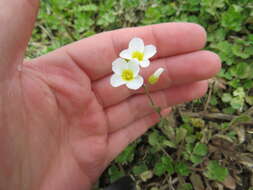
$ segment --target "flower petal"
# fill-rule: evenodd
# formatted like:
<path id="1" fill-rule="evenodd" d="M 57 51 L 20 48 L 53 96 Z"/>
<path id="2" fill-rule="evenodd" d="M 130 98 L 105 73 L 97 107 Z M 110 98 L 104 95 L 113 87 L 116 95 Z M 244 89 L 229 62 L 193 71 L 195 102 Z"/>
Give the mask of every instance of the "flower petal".
<path id="1" fill-rule="evenodd" d="M 148 60 L 144 60 L 140 62 L 139 61 L 140 66 L 146 68 L 144 67 L 148 67 L 150 65 L 150 61 Z"/>
<path id="2" fill-rule="evenodd" d="M 139 74 L 136 78 L 126 84 L 126 85 L 129 89 L 136 90 L 140 88 L 143 84 L 144 80 Z"/>
<path id="3" fill-rule="evenodd" d="M 135 60 L 130 60 L 128 63 L 128 70 L 129 68 L 132 72 L 133 70 L 134 76 L 135 78 L 139 73 L 140 69 L 139 64 L 139 62 Z"/>
<path id="4" fill-rule="evenodd" d="M 112 71 L 117 74 L 120 75 L 122 74 L 123 70 L 128 69 L 128 64 L 125 60 L 123 61 L 118 62 L 112 66 Z"/>
<path id="5" fill-rule="evenodd" d="M 155 55 L 157 51 L 156 47 L 153 45 L 148 45 L 144 47 L 144 58 L 147 59 L 148 59 Z"/>
<path id="6" fill-rule="evenodd" d="M 131 51 L 128 49 L 124 50 L 120 52 L 120 57 L 126 59 L 131 59 Z"/>
<path id="7" fill-rule="evenodd" d="M 113 74 L 111 77 L 110 82 L 113 87 L 118 87 L 124 84 L 126 84 L 126 82 L 121 78 L 122 77 L 116 74 Z"/>
<path id="8" fill-rule="evenodd" d="M 112 62 L 112 66 L 117 65 L 115 64 L 126 63 L 125 59 L 119 58 L 118 58 Z"/>
<path id="9" fill-rule="evenodd" d="M 140 38 L 135 37 L 135 38 L 132 39 L 129 44 L 129 49 L 132 51 L 136 51 L 143 52 L 144 50 L 144 43 L 142 39 Z"/>

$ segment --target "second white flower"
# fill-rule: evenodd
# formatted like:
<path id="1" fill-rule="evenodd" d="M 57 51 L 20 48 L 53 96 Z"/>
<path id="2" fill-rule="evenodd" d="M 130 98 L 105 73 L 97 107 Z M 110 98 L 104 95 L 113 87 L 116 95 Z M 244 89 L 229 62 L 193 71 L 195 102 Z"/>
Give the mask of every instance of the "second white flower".
<path id="1" fill-rule="evenodd" d="M 150 45 L 144 46 L 144 43 L 142 39 L 140 38 L 135 37 L 129 42 L 129 46 L 128 49 L 121 51 L 120 56 L 120 57 L 125 59 L 130 60 L 134 59 L 135 60 L 139 63 L 141 67 L 147 67 L 150 65 L 150 61 L 149 59 L 155 55 L 157 51 L 155 46 L 154 45 Z"/>

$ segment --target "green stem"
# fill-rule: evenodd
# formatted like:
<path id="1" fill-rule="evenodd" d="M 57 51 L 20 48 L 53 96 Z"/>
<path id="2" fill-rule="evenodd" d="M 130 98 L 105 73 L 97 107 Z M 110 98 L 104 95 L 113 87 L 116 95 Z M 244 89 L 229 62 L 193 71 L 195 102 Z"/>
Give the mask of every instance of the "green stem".
<path id="1" fill-rule="evenodd" d="M 150 94 L 149 90 L 145 84 L 144 83 L 143 87 L 146 94 L 150 102 L 151 106 L 158 115 L 159 115 L 160 119 L 162 119 L 162 116 L 160 107 L 157 106 L 154 102 Z"/>
<path id="2" fill-rule="evenodd" d="M 159 116 L 160 117 L 160 121 L 162 121 L 163 117 L 161 113 L 161 108 L 155 104 L 150 94 L 148 87 L 144 84 L 143 86 L 145 93 L 147 96 L 150 102 L 151 106 L 154 110 Z M 170 156 L 167 152 L 163 147 L 160 147 L 163 153 L 169 157 Z"/>

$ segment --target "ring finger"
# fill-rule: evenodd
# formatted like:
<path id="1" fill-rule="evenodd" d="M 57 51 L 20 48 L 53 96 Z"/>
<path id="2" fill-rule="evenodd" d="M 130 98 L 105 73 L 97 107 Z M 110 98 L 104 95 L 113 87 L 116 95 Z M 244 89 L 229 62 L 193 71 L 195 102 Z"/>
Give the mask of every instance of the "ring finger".
<path id="1" fill-rule="evenodd" d="M 123 128 L 127 126 L 133 122 L 155 111 L 153 109 L 150 105 L 149 100 L 146 95 L 136 95 L 121 103 L 106 109 L 106 112 L 109 124 L 109 132 L 111 133 Z M 162 108 L 162 109 L 168 107 L 181 103 L 189 101 L 193 99 L 198 98 L 205 94 L 208 85 L 207 81 L 201 81 L 199 82 L 172 87 L 168 89 L 155 92 L 150 94 L 152 98 L 156 105 Z"/>

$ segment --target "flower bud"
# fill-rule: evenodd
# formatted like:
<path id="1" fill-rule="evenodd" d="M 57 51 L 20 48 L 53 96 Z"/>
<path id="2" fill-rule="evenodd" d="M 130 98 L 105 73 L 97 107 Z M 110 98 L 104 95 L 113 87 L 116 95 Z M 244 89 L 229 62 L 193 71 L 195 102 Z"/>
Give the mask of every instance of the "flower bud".
<path id="1" fill-rule="evenodd" d="M 158 82 L 160 75 L 164 72 L 164 68 L 158 68 L 148 79 L 149 83 L 152 85 Z"/>

